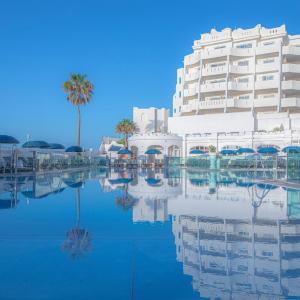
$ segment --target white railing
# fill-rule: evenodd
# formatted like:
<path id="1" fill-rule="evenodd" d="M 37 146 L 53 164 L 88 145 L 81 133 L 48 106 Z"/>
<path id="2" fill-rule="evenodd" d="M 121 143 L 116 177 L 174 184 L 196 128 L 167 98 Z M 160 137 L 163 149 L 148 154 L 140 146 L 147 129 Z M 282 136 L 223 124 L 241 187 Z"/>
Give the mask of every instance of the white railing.
<path id="1" fill-rule="evenodd" d="M 282 49 L 282 54 L 285 55 L 295 55 L 300 56 L 300 47 L 292 46 L 284 46 Z"/>
<path id="2" fill-rule="evenodd" d="M 227 83 L 225 82 L 221 82 L 217 83 L 206 83 L 201 85 L 201 92 L 210 92 L 217 91 L 226 90 L 226 87 Z"/>
<path id="3" fill-rule="evenodd" d="M 246 83 L 242 82 L 229 82 L 228 85 L 228 89 L 231 90 L 242 90 L 240 91 L 252 90 L 253 88 L 253 83 L 251 82 Z"/>
<path id="4" fill-rule="evenodd" d="M 192 97 L 197 95 L 199 91 L 199 88 L 198 87 L 194 87 L 194 88 L 185 89 L 184 92 L 184 97 Z"/>
<path id="5" fill-rule="evenodd" d="M 221 66 L 217 67 L 207 67 L 202 69 L 202 76 L 212 75 L 223 74 L 227 72 L 227 66 Z"/>
<path id="6" fill-rule="evenodd" d="M 282 89 L 285 90 L 300 90 L 300 81 L 290 80 L 288 81 L 282 81 Z"/>
<path id="7" fill-rule="evenodd" d="M 230 65 L 229 67 L 229 71 L 230 73 L 243 74 L 253 73 L 253 67 L 246 66 Z"/>
<path id="8" fill-rule="evenodd" d="M 193 53 L 184 57 L 184 65 L 189 66 L 187 65 L 192 65 L 200 62 L 200 54 L 196 53 Z"/>
<path id="9" fill-rule="evenodd" d="M 220 108 L 224 108 L 225 106 L 225 99 L 219 99 L 217 100 L 210 100 L 200 101 L 198 104 L 198 108 L 201 109 L 205 109 Z"/>
<path id="10" fill-rule="evenodd" d="M 255 89 L 263 89 L 278 88 L 278 80 L 268 80 L 262 81 L 264 80 L 260 80 L 255 82 Z"/>
<path id="11" fill-rule="evenodd" d="M 283 64 L 282 67 L 282 72 L 285 73 L 300 73 L 300 65 L 298 64 Z"/>
<path id="12" fill-rule="evenodd" d="M 186 73 L 185 78 L 186 83 L 187 81 L 191 81 L 198 80 L 199 78 L 199 73 L 197 72 L 193 73 L 187 74 Z"/>

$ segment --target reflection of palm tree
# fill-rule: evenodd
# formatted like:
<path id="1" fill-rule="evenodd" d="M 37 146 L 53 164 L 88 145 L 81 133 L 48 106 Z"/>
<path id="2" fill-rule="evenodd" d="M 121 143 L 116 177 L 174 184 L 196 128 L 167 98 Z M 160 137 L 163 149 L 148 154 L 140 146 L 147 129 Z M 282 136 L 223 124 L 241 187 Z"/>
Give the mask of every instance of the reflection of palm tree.
<path id="1" fill-rule="evenodd" d="M 91 248 L 91 236 L 89 232 L 85 229 L 81 229 L 80 226 L 80 188 L 78 187 L 76 191 L 76 202 L 77 214 L 76 227 L 67 232 L 66 236 L 66 240 L 64 242 L 62 246 L 62 249 L 70 254 L 71 258 L 75 259 L 83 255 L 88 252 Z"/>
<path id="2" fill-rule="evenodd" d="M 128 210 L 135 206 L 138 201 L 137 199 L 132 197 L 132 196 L 128 194 L 128 184 L 125 184 L 124 186 L 123 195 L 119 197 L 116 197 L 115 200 L 116 205 L 122 207 L 123 210 Z"/>

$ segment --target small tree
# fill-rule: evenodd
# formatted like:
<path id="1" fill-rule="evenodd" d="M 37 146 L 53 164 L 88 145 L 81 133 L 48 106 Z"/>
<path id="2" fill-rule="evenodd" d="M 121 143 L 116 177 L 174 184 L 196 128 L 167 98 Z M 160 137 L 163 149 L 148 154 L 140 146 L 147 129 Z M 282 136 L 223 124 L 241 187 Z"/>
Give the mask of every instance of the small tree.
<path id="1" fill-rule="evenodd" d="M 214 145 L 209 145 L 209 147 L 208 148 L 210 153 L 215 153 L 217 149 L 216 148 Z"/>
<path id="2" fill-rule="evenodd" d="M 124 145 L 127 150 L 128 147 L 128 137 L 135 132 L 136 132 L 136 126 L 134 122 L 128 119 L 123 119 L 122 121 L 117 124 L 116 129 L 116 133 L 123 134 L 124 134 Z"/>

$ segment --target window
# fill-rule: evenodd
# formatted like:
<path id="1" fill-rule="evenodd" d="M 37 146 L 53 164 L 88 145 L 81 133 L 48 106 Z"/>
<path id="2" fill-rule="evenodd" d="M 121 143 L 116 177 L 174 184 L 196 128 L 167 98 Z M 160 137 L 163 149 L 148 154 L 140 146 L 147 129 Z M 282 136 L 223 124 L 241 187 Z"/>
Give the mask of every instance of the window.
<path id="1" fill-rule="evenodd" d="M 217 49 L 215 50 L 220 49 L 221 49 L 225 48 L 225 45 L 220 45 L 222 46 L 217 46 L 213 49 Z"/>
<path id="2" fill-rule="evenodd" d="M 264 42 L 263 45 L 265 46 L 272 45 L 276 42 L 272 41 L 268 41 L 270 42 Z"/>
<path id="3" fill-rule="evenodd" d="M 249 95 L 242 95 L 244 96 L 239 96 L 238 99 L 249 99 L 250 98 Z"/>
<path id="4" fill-rule="evenodd" d="M 264 81 L 274 80 L 274 75 L 265 75 L 261 77 L 261 80 Z"/>
<path id="5" fill-rule="evenodd" d="M 181 91 L 179 91 L 179 98 L 181 98 Z"/>
<path id="6" fill-rule="evenodd" d="M 267 257 L 273 256 L 273 252 L 269 251 L 262 251 L 262 255 L 265 256 L 269 256 Z"/>
<path id="7" fill-rule="evenodd" d="M 243 78 L 239 78 L 238 81 L 240 83 L 248 83 L 249 82 L 249 78 L 247 77 Z"/>
<path id="8" fill-rule="evenodd" d="M 174 113 L 176 113 L 176 108 L 174 108 Z"/>
<path id="9" fill-rule="evenodd" d="M 221 79 L 219 80 L 213 80 L 207 83 L 220 83 L 225 82 L 225 79 Z"/>
<path id="10" fill-rule="evenodd" d="M 276 96 L 273 94 L 267 94 L 262 96 L 264 97 L 262 98 L 273 98 Z"/>
<path id="11" fill-rule="evenodd" d="M 236 48 L 243 48 L 241 49 L 246 48 L 252 48 L 252 43 L 247 43 L 245 44 L 241 44 L 236 46 Z"/>
<path id="12" fill-rule="evenodd" d="M 240 61 L 238 62 L 238 66 L 248 66 L 249 65 L 249 61 L 247 60 L 243 60 L 245 61 Z"/>
<path id="13" fill-rule="evenodd" d="M 264 65 L 265 64 L 272 63 L 275 61 L 274 58 L 272 59 L 267 59 L 263 60 Z"/>
<path id="14" fill-rule="evenodd" d="M 225 63 L 220 63 L 216 64 L 211 64 L 210 67 L 213 68 L 220 67 L 221 66 L 225 66 Z"/>
<path id="15" fill-rule="evenodd" d="M 180 76 L 178 79 L 178 82 L 180 85 L 182 81 Z"/>

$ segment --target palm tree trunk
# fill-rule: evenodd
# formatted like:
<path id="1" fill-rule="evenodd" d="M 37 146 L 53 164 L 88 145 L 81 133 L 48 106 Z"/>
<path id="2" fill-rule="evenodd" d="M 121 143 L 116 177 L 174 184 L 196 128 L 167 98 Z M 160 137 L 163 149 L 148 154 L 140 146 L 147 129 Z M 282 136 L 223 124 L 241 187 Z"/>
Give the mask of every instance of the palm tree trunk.
<path id="1" fill-rule="evenodd" d="M 77 131 L 77 145 L 80 146 L 80 136 L 81 126 L 80 113 L 80 109 L 78 104 L 76 107 L 78 115 Z"/>
<path id="2" fill-rule="evenodd" d="M 80 188 L 77 188 L 76 193 L 76 208 L 77 216 L 76 220 L 77 228 L 81 227 L 80 226 Z"/>
<path id="3" fill-rule="evenodd" d="M 126 132 L 124 135 L 124 145 L 127 150 L 128 147 L 128 135 Z"/>

